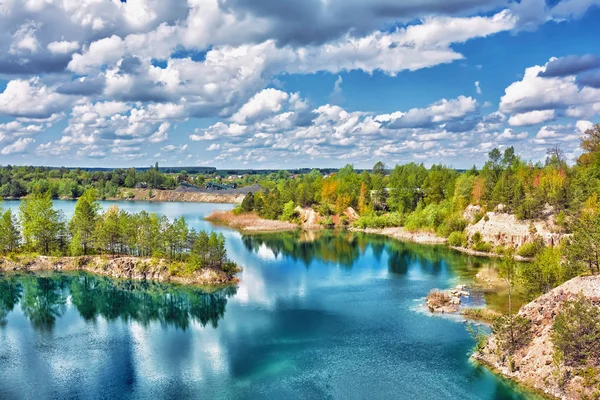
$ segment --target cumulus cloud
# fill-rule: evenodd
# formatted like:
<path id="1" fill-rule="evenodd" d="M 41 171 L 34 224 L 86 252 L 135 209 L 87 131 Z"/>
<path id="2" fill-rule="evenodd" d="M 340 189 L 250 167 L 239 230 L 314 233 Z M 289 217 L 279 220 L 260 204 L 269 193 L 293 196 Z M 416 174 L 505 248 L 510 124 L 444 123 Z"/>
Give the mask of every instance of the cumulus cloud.
<path id="1" fill-rule="evenodd" d="M 79 45 L 78 41 L 66 41 L 62 40 L 64 41 L 60 41 L 50 42 L 47 46 L 48 50 L 52 53 L 57 54 L 68 54 L 73 52 L 79 49 Z"/>
<path id="2" fill-rule="evenodd" d="M 32 78 L 28 80 L 13 80 L 9 81 L 4 91 L 0 95 L 0 114 L 18 117 L 43 118 L 48 118 L 53 114 L 64 110 L 69 104 L 69 98 L 56 92 L 53 88 L 42 84 L 39 78 Z"/>
<path id="3" fill-rule="evenodd" d="M 6 155 L 25 152 L 30 145 L 36 141 L 32 138 L 19 138 L 13 143 L 5 146 L 0 150 L 0 154 Z"/>
<path id="4" fill-rule="evenodd" d="M 0 114 L 15 119 L 0 127 L 0 141 L 18 150 L 32 145 L 24 140 L 53 127 L 53 139 L 36 147 L 36 154 L 47 156 L 69 154 L 79 157 L 134 160 L 161 149 L 160 156 L 173 161 L 186 145 L 168 143 L 180 135 L 216 155 L 214 163 L 244 162 L 304 155 L 318 160 L 368 160 L 379 155 L 425 160 L 481 151 L 504 141 L 526 140 L 526 132 L 507 131 L 506 126 L 530 126 L 565 117 L 585 120 L 600 112 L 599 80 L 595 73 L 598 61 L 593 55 L 553 58 L 545 65 L 528 68 L 523 79 L 508 86 L 497 113 L 481 116 L 479 103 L 472 97 L 443 98 L 427 106 L 409 107 L 394 112 L 346 110 L 341 88 L 350 70 L 387 78 L 403 73 L 464 60 L 462 43 L 502 32 L 533 28 L 543 22 L 580 17 L 596 0 L 562 0 L 548 5 L 544 0 L 524 0 L 519 2 L 472 0 L 336 0 L 278 1 L 223 0 L 39 1 L 5 1 L 0 7 L 0 73 L 14 76 L 0 95 Z M 328 73 L 334 85 L 327 104 L 313 104 L 286 89 L 286 76 Z M 480 80 L 475 82 L 475 93 L 482 95 Z M 55 123 L 68 115 L 67 125 Z"/>
<path id="5" fill-rule="evenodd" d="M 391 129 L 406 128 L 420 128 L 431 127 L 434 125 L 462 118 L 476 111 L 477 109 L 477 101 L 471 97 L 459 96 L 458 98 L 449 100 L 444 99 L 432 104 L 426 108 L 414 108 L 406 112 L 400 112 L 380 115 L 376 117 L 377 121 L 386 123 L 386 126 Z"/>
<path id="6" fill-rule="evenodd" d="M 513 83 L 507 87 L 501 99 L 499 108 L 502 112 L 512 114 L 524 114 L 524 116 L 514 117 L 513 122 L 520 122 L 525 116 L 531 121 L 537 119 L 543 120 L 543 116 L 550 118 L 550 110 L 554 110 L 554 116 L 563 115 L 579 118 L 593 116 L 600 108 L 600 90 L 592 87 L 579 88 L 575 75 L 547 77 L 540 76 L 545 73 L 551 60 L 548 64 L 541 66 L 534 66 L 526 69 L 523 79 Z M 533 111 L 547 111 L 544 113 L 539 113 L 532 114 Z"/>
<path id="7" fill-rule="evenodd" d="M 233 115 L 232 120 L 238 123 L 248 123 L 258 118 L 262 118 L 279 112 L 289 97 L 288 93 L 275 89 L 269 88 L 263 90 L 255 95 L 246 103 Z"/>
<path id="8" fill-rule="evenodd" d="M 551 58 L 544 70 L 539 72 L 539 76 L 546 77 L 559 77 L 573 75 L 589 70 L 599 68 L 600 66 L 600 59 L 592 54 L 587 54 L 582 56 L 572 55 L 560 58 Z"/>
<path id="9" fill-rule="evenodd" d="M 536 110 L 528 112 L 517 114 L 511 116 L 508 121 L 509 125 L 516 126 L 526 126 L 539 124 L 551 120 L 555 118 L 555 110 Z"/>

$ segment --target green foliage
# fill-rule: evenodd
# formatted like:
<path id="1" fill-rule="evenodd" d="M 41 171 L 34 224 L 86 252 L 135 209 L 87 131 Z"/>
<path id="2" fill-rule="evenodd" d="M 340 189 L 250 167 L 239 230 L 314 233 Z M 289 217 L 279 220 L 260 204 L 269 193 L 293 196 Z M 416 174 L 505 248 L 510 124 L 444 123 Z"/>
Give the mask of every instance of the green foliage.
<path id="1" fill-rule="evenodd" d="M 250 212 L 254 210 L 254 194 L 250 191 L 244 198 L 239 208 L 241 212 Z"/>
<path id="2" fill-rule="evenodd" d="M 525 243 L 517 249 L 517 255 L 522 257 L 533 258 L 543 250 L 544 246 L 543 242 L 536 240 L 537 241 Z"/>
<path id="3" fill-rule="evenodd" d="M 296 207 L 293 200 L 291 200 L 284 205 L 282 213 L 281 218 L 284 221 L 288 221 L 293 222 L 297 220 L 299 216 L 297 210 L 296 212 Z"/>
<path id="4" fill-rule="evenodd" d="M 531 300 L 561 284 L 566 280 L 567 276 L 565 265 L 562 261 L 561 250 L 558 248 L 544 248 L 536 257 L 534 261 L 529 263 L 523 263 L 519 269 L 519 277 L 527 298 Z"/>
<path id="5" fill-rule="evenodd" d="M 497 318 L 494 322 L 491 327 L 493 334 L 495 335 L 498 347 L 503 353 L 509 356 L 513 354 L 519 349 L 527 345 L 532 340 L 531 322 L 530 320 L 519 315 L 513 316 L 508 315 Z"/>
<path id="6" fill-rule="evenodd" d="M 466 243 L 466 235 L 461 231 L 456 231 L 451 233 L 448 237 L 448 244 L 451 246 L 459 247 L 463 246 L 463 243 Z"/>
<path id="7" fill-rule="evenodd" d="M 483 252 L 487 253 L 491 252 L 492 248 L 492 244 L 484 241 L 478 241 L 473 244 L 472 249 L 479 252 Z"/>
<path id="8" fill-rule="evenodd" d="M 479 308 L 467 307 L 462 309 L 461 307 L 460 314 L 468 318 L 478 320 L 484 321 L 490 323 L 492 323 L 503 315 L 498 312 L 488 308 Z"/>
<path id="9" fill-rule="evenodd" d="M 96 200 L 96 191 L 93 189 L 88 189 L 79 199 L 76 204 L 74 214 L 70 221 L 68 226 L 69 232 L 72 236 L 71 246 L 71 253 L 74 255 L 86 255 L 92 243 L 97 220 L 100 208 L 99 204 Z"/>
<path id="10" fill-rule="evenodd" d="M 484 349 L 489 335 L 485 329 L 472 323 L 467 323 L 466 326 L 468 332 L 475 341 L 475 344 L 473 348 L 473 353 L 477 353 Z"/>
<path id="11" fill-rule="evenodd" d="M 65 248 L 66 242 L 66 232 L 64 218 L 61 212 L 53 209 L 50 193 L 46 192 L 45 194 L 38 193 L 28 197 L 20 204 L 20 220 L 25 247 L 29 250 L 38 252 L 47 255 L 56 250 L 61 250 Z"/>
<path id="12" fill-rule="evenodd" d="M 570 300 L 565 302 L 555 319 L 551 336 L 555 350 L 561 353 L 564 358 L 564 363 L 569 366 L 579 366 L 587 364 L 600 366 L 600 333 L 600 307 L 593 304 L 581 294 L 574 300 Z"/>
<path id="13" fill-rule="evenodd" d="M 17 221 L 10 209 L 5 211 L 0 210 L 0 254 L 8 254 L 17 251 L 19 248 L 21 240 L 21 236 L 18 228 Z"/>
<path id="14" fill-rule="evenodd" d="M 353 225 L 358 228 L 373 228 L 377 229 L 391 227 L 397 227 L 403 225 L 403 218 L 402 214 L 398 213 L 389 213 L 381 215 L 372 212 L 368 214 L 363 215 L 355 221 Z"/>

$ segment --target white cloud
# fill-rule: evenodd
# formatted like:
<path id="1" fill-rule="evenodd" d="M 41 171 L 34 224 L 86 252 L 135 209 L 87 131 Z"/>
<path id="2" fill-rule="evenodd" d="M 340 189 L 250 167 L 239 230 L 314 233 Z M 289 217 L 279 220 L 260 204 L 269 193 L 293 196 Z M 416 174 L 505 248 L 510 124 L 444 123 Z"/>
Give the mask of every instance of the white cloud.
<path id="1" fill-rule="evenodd" d="M 113 35 L 113 36 L 101 39 L 90 44 L 90 46 L 83 53 L 74 54 L 68 65 L 68 69 L 77 73 L 86 73 L 94 71 L 94 69 L 102 66 L 106 64 L 117 62 L 125 53 L 126 48 L 123 40 L 119 36 Z"/>
<path id="2" fill-rule="evenodd" d="M 476 92 L 479 95 L 483 94 L 482 93 L 482 89 L 481 91 L 480 83 L 479 81 L 475 81 L 474 86 L 475 84 Z"/>
<path id="3" fill-rule="evenodd" d="M 163 122 L 159 127 L 157 131 L 149 137 L 148 141 L 151 143 L 159 143 L 168 140 L 168 131 L 170 127 L 170 123 L 166 122 Z"/>
<path id="4" fill-rule="evenodd" d="M 555 118 L 555 110 L 537 110 L 524 113 L 516 114 L 511 116 L 508 121 L 509 125 L 514 126 L 525 126 L 534 125 L 545 122 L 551 120 Z"/>
<path id="5" fill-rule="evenodd" d="M 449 100 L 444 99 L 432 104 L 426 108 L 414 108 L 406 112 L 400 112 L 379 115 L 374 119 L 378 122 L 387 122 L 388 128 L 411 128 L 428 127 L 457 119 L 462 118 L 477 110 L 477 101 L 471 97 L 459 96 L 458 98 Z"/>
<path id="6" fill-rule="evenodd" d="M 580 118 L 592 115 L 600 110 L 600 89 L 585 87 L 581 90 L 577 84 L 575 76 L 555 77 L 543 77 L 538 74 L 546 72 L 546 66 L 534 66 L 526 69 L 523 79 L 513 83 L 507 87 L 501 99 L 499 108 L 501 112 L 512 114 L 523 114 L 535 111 L 548 111 L 548 114 L 525 114 L 531 118 L 535 115 L 539 118 L 550 115 L 548 110 L 555 110 L 557 117 L 559 113 L 566 115 Z"/>
<path id="7" fill-rule="evenodd" d="M 13 41 L 10 47 L 9 53 L 16 54 L 24 52 L 34 53 L 38 51 L 39 43 L 36 34 L 39 28 L 39 24 L 34 21 L 27 21 L 21 25 L 13 35 L 12 38 Z"/>
<path id="8" fill-rule="evenodd" d="M 0 150 L 0 154 L 7 155 L 17 153 L 21 153 L 25 152 L 29 145 L 36 141 L 32 138 L 19 138 L 13 143 L 9 145 L 5 146 Z"/>
<path id="9" fill-rule="evenodd" d="M 22 117 L 39 118 L 48 118 L 53 114 L 61 111 L 69 104 L 69 97 L 56 93 L 53 88 L 45 86 L 37 77 L 26 80 L 17 79 L 9 81 L 4 91 L 0 95 L 0 114 Z"/>
<path id="10" fill-rule="evenodd" d="M 288 93 L 275 89 L 269 88 L 263 90 L 255 95 L 233 115 L 232 120 L 241 124 L 251 122 L 256 119 L 263 118 L 276 113 L 280 111 L 289 97 Z"/>
<path id="11" fill-rule="evenodd" d="M 79 45 L 78 41 L 56 41 L 48 44 L 47 47 L 49 51 L 55 54 L 68 54 L 73 52 L 79 49 Z"/>

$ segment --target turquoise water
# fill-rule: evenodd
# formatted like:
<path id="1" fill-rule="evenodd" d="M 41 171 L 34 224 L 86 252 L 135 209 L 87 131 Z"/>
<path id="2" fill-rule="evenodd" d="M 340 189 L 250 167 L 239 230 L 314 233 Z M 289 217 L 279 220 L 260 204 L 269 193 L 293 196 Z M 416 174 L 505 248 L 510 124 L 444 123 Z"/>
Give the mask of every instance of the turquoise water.
<path id="1" fill-rule="evenodd" d="M 0 275 L 0 399 L 190 398 L 233 399 L 519 399 L 526 396 L 468 359 L 468 352 L 474 343 L 461 321 L 427 315 L 420 307 L 423 298 L 431 288 L 444 288 L 470 279 L 485 262 L 464 257 L 442 247 L 410 245 L 379 237 L 345 233 L 285 234 L 246 236 L 231 230 L 213 227 L 202 219 L 210 210 L 228 205 L 181 203 L 118 203 L 129 211 L 149 210 L 172 217 L 184 216 L 195 228 L 220 230 L 226 235 L 229 255 L 243 267 L 239 287 L 213 291 L 164 284 L 118 281 L 86 274 Z M 74 202 L 55 202 L 68 216 L 73 212 Z M 4 202 L 3 207 L 17 207 L 17 202 Z M 473 303 L 482 302 L 483 297 L 473 296 Z"/>

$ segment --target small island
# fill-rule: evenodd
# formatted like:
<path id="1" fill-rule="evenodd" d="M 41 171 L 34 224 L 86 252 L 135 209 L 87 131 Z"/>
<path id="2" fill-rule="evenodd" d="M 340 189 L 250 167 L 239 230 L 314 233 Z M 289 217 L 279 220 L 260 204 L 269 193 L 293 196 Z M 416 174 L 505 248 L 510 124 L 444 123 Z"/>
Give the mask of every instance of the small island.
<path id="1" fill-rule="evenodd" d="M 23 200 L 19 210 L 18 222 L 11 210 L 2 211 L 0 217 L 0 271 L 82 270 L 115 278 L 166 281 L 186 284 L 215 285 L 238 283 L 235 274 L 241 270 L 227 255 L 224 235 L 190 229 L 183 217 L 171 221 L 165 217 L 143 211 L 131 214 L 113 207 L 101 213 L 94 189 L 89 189 L 78 199 L 73 217 L 67 222 L 62 212 L 54 210 L 50 193 L 34 193 Z"/>

